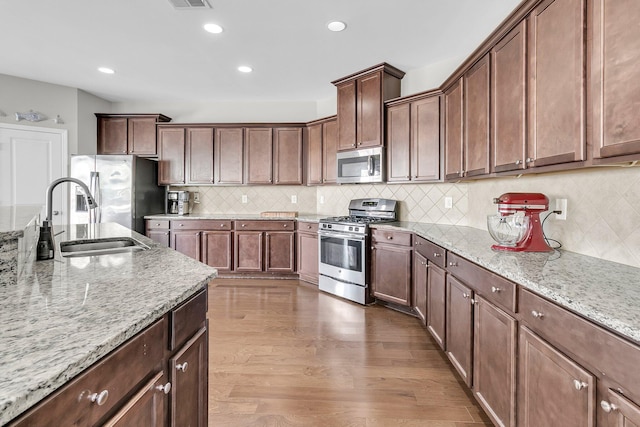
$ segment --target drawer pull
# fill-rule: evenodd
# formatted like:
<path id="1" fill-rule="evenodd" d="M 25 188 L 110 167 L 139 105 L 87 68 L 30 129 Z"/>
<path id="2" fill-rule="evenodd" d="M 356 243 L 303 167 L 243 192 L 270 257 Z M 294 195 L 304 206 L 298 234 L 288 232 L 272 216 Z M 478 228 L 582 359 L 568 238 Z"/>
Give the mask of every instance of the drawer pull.
<path id="1" fill-rule="evenodd" d="M 469 299 L 469 294 L 465 293 L 462 294 L 463 298 L 467 299 L 468 297 Z"/>
<path id="2" fill-rule="evenodd" d="M 284 224 L 283 227 L 286 228 L 287 228 L 288 224 Z"/>
<path id="3" fill-rule="evenodd" d="M 179 226 L 182 227 L 184 226 L 184 223 L 180 223 Z"/>
<path id="4" fill-rule="evenodd" d="M 544 317 L 544 314 L 541 312 L 540 312 L 533 310 L 531 313 L 531 315 L 535 318 L 536 318 L 540 319 Z"/>
<path id="5" fill-rule="evenodd" d="M 246 224 L 241 224 L 241 227 L 244 227 L 242 228 L 246 227 Z"/>
<path id="6" fill-rule="evenodd" d="M 600 403 L 600 405 L 604 412 L 609 413 L 613 411 L 617 411 L 618 409 L 617 405 L 611 403 L 604 400 L 603 399 Z"/>
<path id="7" fill-rule="evenodd" d="M 573 382 L 575 389 L 579 391 L 588 387 L 588 384 L 582 381 L 575 379 L 574 378 Z"/>
<path id="8" fill-rule="evenodd" d="M 156 390 L 158 390 L 164 393 L 164 394 L 168 394 L 170 392 L 171 388 L 171 384 L 172 383 L 168 382 L 164 385 L 160 385 L 156 386 Z"/>
<path id="9" fill-rule="evenodd" d="M 393 238 L 394 237 L 390 235 L 388 236 L 387 237 L 388 240 L 392 240 Z"/>
<path id="10" fill-rule="evenodd" d="M 158 223 L 154 224 L 158 227 L 160 226 L 160 223 Z"/>
<path id="11" fill-rule="evenodd" d="M 186 362 L 185 362 L 181 364 L 176 364 L 176 370 L 183 372 L 183 373 L 187 371 L 188 367 L 188 363 Z"/>
<path id="12" fill-rule="evenodd" d="M 220 224 L 220 227 L 224 227 L 226 225 L 224 224 Z"/>
<path id="13" fill-rule="evenodd" d="M 307 229 L 312 229 L 312 226 L 311 225 L 307 225 Z"/>
<path id="14" fill-rule="evenodd" d="M 498 293 L 502 291 L 502 289 L 498 287 L 492 286 L 491 288 L 491 292 L 494 293 Z"/>
<path id="15" fill-rule="evenodd" d="M 436 258 L 438 258 L 442 256 L 442 254 L 436 252 L 432 255 Z"/>
<path id="16" fill-rule="evenodd" d="M 458 265 L 457 262 L 452 262 L 454 261 L 450 262 L 449 261 L 449 266 L 454 267 Z"/>
<path id="17" fill-rule="evenodd" d="M 415 241 L 414 244 L 416 246 L 421 245 L 421 242 L 417 241 Z"/>
<path id="18" fill-rule="evenodd" d="M 476 299 L 471 299 L 470 301 L 472 305 L 475 305 L 479 303 L 480 302 Z"/>
<path id="19" fill-rule="evenodd" d="M 421 262 L 421 265 L 425 266 L 428 264 L 425 262 Z"/>
<path id="20" fill-rule="evenodd" d="M 108 390 L 105 389 L 99 393 L 90 393 L 88 397 L 91 402 L 95 403 L 99 406 L 103 405 L 107 402 L 109 394 Z"/>

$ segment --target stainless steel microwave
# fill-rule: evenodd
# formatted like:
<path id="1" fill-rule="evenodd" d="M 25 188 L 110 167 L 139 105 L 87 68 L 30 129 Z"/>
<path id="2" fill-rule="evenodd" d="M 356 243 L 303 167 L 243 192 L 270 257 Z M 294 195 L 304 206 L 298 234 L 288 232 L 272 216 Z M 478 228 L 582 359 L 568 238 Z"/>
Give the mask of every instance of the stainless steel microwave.
<path id="1" fill-rule="evenodd" d="M 384 181 L 384 152 L 383 147 L 370 148 L 337 153 L 337 183 L 380 183 Z"/>

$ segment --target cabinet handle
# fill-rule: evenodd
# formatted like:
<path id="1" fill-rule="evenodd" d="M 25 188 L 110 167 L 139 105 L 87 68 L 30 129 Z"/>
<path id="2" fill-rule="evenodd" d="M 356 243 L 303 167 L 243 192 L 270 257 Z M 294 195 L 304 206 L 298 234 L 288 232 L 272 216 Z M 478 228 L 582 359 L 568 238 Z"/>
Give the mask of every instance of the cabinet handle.
<path id="1" fill-rule="evenodd" d="M 603 399 L 600 403 L 600 405 L 604 412 L 609 413 L 613 411 L 617 411 L 618 409 L 617 405 L 611 403 L 604 400 Z"/>
<path id="2" fill-rule="evenodd" d="M 425 266 L 428 264 L 425 262 L 421 262 L 421 265 Z"/>
<path id="3" fill-rule="evenodd" d="M 242 228 L 246 227 L 246 224 L 242 224 L 241 227 L 244 227 Z"/>
<path id="4" fill-rule="evenodd" d="M 526 160 L 527 163 L 531 163 L 535 161 L 535 159 L 530 157 L 527 157 Z"/>
<path id="5" fill-rule="evenodd" d="M 502 291 L 502 289 L 498 287 L 492 286 L 491 288 L 491 292 L 494 293 L 498 293 Z"/>
<path id="6" fill-rule="evenodd" d="M 480 302 L 476 299 L 471 299 L 470 301 L 472 305 L 475 305 L 479 303 Z"/>
<path id="7" fill-rule="evenodd" d="M 414 244 L 416 246 L 421 245 L 421 242 L 417 241 L 415 241 Z"/>
<path id="8" fill-rule="evenodd" d="M 284 224 L 283 227 L 286 228 L 287 228 L 288 224 Z"/>
<path id="9" fill-rule="evenodd" d="M 536 318 L 540 319 L 544 317 L 544 314 L 535 310 L 533 310 L 532 312 L 531 310 L 531 315 L 535 318 Z"/>
<path id="10" fill-rule="evenodd" d="M 158 223 L 154 224 L 158 227 L 160 226 L 160 223 Z"/>
<path id="11" fill-rule="evenodd" d="M 433 254 L 434 257 L 438 258 L 442 256 L 442 254 L 436 252 L 436 253 Z"/>
<path id="12" fill-rule="evenodd" d="M 172 383 L 168 382 L 164 385 L 160 385 L 156 386 L 156 390 L 158 390 L 164 393 L 164 394 L 168 394 L 170 392 L 171 388 L 171 384 Z"/>
<path id="13" fill-rule="evenodd" d="M 220 227 L 224 227 L 226 225 L 224 224 L 220 224 Z"/>
<path id="14" fill-rule="evenodd" d="M 519 159 L 515 161 L 515 165 L 519 165 L 522 164 L 522 160 Z"/>
<path id="15" fill-rule="evenodd" d="M 183 372 L 183 373 L 187 371 L 188 367 L 188 363 L 186 362 L 185 362 L 181 364 L 176 364 L 175 369 L 176 367 L 176 370 Z"/>
<path id="16" fill-rule="evenodd" d="M 312 226 L 311 225 L 307 225 L 307 229 L 312 229 Z"/>
<path id="17" fill-rule="evenodd" d="M 388 240 L 392 240 L 393 238 L 394 237 L 390 235 L 388 236 L 387 237 Z"/>
<path id="18" fill-rule="evenodd" d="M 182 227 L 185 225 L 182 223 L 180 223 L 179 226 Z"/>
<path id="19" fill-rule="evenodd" d="M 466 292 L 462 294 L 463 298 L 467 299 L 469 298 L 469 294 L 467 294 Z"/>
<path id="20" fill-rule="evenodd" d="M 574 388 L 579 391 L 588 387 L 588 384 L 584 382 L 577 379 L 574 379 L 573 382 Z"/>
<path id="21" fill-rule="evenodd" d="M 452 262 L 454 261 L 450 262 L 449 261 L 449 266 L 454 267 L 458 266 L 457 262 Z"/>
<path id="22" fill-rule="evenodd" d="M 99 393 L 92 393 L 88 395 L 88 399 L 92 402 L 98 404 L 96 405 L 101 406 L 103 405 L 107 402 L 109 394 L 108 390 L 105 389 Z"/>

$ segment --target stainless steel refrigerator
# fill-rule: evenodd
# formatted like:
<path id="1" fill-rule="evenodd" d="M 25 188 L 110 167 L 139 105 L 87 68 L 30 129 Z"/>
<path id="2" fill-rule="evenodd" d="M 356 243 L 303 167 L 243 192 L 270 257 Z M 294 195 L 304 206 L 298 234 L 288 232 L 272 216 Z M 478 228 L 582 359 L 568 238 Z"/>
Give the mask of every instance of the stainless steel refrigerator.
<path id="1" fill-rule="evenodd" d="M 99 206 L 96 210 L 88 210 L 83 193 L 79 186 L 71 184 L 70 197 L 71 201 L 70 212 L 70 220 L 71 224 L 99 222 L 115 222 L 142 234 L 145 232 L 144 215 L 160 214 L 165 212 L 166 188 L 157 184 L 157 162 L 149 159 L 130 155 L 73 155 L 71 159 L 71 176 L 86 183 Z"/>

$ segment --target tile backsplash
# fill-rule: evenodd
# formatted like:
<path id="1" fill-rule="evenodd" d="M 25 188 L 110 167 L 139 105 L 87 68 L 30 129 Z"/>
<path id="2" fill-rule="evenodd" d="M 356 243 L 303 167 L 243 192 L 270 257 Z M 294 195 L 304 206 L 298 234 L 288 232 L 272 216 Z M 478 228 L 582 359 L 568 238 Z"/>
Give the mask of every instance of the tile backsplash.
<path id="1" fill-rule="evenodd" d="M 640 267 L 640 167 L 605 167 L 568 172 L 482 180 L 463 183 L 363 185 L 339 185 L 312 187 L 295 186 L 195 187 L 178 188 L 200 192 L 201 203 L 192 205 L 193 213 L 254 214 L 264 211 L 297 211 L 301 214 L 342 215 L 347 213 L 349 201 L 354 198 L 377 197 L 400 200 L 399 214 L 400 220 L 469 226 L 486 230 L 486 216 L 497 211 L 492 199 L 506 192 L 542 192 L 551 199 L 551 208 L 555 208 L 555 199 L 563 198 L 568 200 L 567 221 L 560 221 L 551 216 L 545 223 L 545 231 L 548 237 L 561 241 L 566 250 L 634 266 Z M 446 197 L 451 197 L 452 208 L 445 208 Z M 247 203 L 242 203 L 242 195 L 247 195 Z M 297 203 L 291 203 L 291 196 L 296 196 Z"/>

